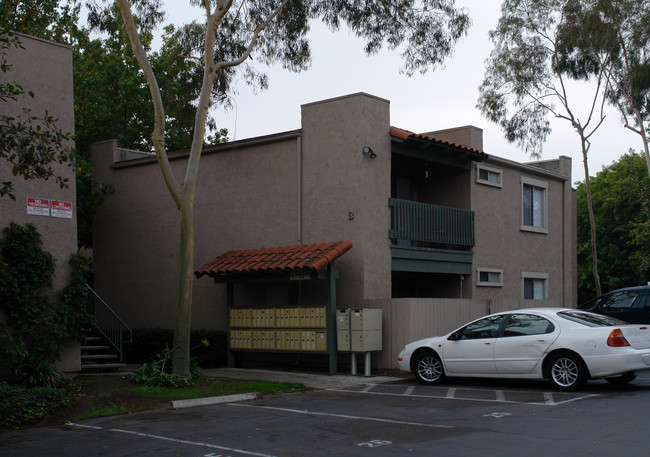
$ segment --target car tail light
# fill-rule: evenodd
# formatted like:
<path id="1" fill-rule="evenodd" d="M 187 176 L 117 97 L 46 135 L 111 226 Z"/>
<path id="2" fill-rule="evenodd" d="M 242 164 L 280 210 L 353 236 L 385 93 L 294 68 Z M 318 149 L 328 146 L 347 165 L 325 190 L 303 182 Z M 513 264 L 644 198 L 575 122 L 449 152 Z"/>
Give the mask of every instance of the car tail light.
<path id="1" fill-rule="evenodd" d="M 607 346 L 617 347 L 630 346 L 629 342 L 625 338 L 621 329 L 613 329 L 609 335 L 607 341 Z"/>

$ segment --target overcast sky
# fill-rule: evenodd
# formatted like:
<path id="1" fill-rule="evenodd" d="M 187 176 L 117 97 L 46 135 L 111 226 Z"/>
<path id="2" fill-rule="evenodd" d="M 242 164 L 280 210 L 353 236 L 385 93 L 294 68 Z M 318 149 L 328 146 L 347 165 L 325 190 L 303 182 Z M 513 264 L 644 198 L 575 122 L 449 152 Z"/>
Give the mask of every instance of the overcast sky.
<path id="1" fill-rule="evenodd" d="M 237 86 L 232 110 L 217 113 L 216 118 L 220 128 L 228 128 L 230 140 L 242 139 L 300 128 L 300 105 L 358 92 L 364 92 L 389 100 L 391 109 L 391 125 L 419 133 L 467 125 L 473 125 L 483 129 L 483 148 L 486 153 L 522 162 L 531 160 L 524 152 L 507 143 L 498 127 L 488 122 L 475 107 L 478 96 L 478 88 L 483 78 L 485 61 L 493 47 L 487 33 L 495 27 L 500 15 L 500 0 L 458 0 L 457 5 L 468 8 L 473 24 L 468 34 L 458 45 L 444 67 L 423 75 L 418 74 L 408 77 L 399 73 L 401 62 L 399 53 L 386 51 L 368 58 L 363 52 L 363 42 L 344 29 L 333 34 L 319 23 L 313 24 L 310 34 L 312 50 L 312 65 L 308 71 L 296 74 L 277 66 L 266 69 L 269 76 L 269 89 L 255 93 L 248 86 L 241 84 Z M 589 156 L 590 175 L 595 175 L 605 165 L 609 165 L 630 148 L 641 150 L 640 138 L 622 127 L 618 113 L 609 108 L 607 119 L 591 139 L 592 144 Z M 542 159 L 552 159 L 565 154 L 573 159 L 573 182 L 585 180 L 579 138 L 567 121 L 553 120 L 551 135 L 545 146 Z M 179 24 L 195 19 L 203 20 L 200 10 L 189 8 L 185 1 L 167 0 L 167 21 Z M 589 105 L 591 98 L 588 91 L 580 91 L 575 98 L 576 105 Z M 586 112 L 580 118 L 586 120 Z"/>

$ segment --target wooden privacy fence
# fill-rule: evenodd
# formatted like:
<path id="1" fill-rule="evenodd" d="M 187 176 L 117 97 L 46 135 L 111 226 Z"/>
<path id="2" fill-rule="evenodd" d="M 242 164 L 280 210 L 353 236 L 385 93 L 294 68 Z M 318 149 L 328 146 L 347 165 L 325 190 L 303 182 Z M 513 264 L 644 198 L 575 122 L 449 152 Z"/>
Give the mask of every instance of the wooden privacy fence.
<path id="1" fill-rule="evenodd" d="M 396 368 L 396 357 L 405 344 L 422 338 L 445 334 L 472 320 L 491 313 L 516 309 L 555 306 L 563 306 L 549 300 L 494 300 L 460 299 L 408 298 L 399 299 L 383 299 L 365 300 L 363 308 L 382 308 L 383 324 L 382 351 L 377 354 L 374 364 L 377 368 Z"/>

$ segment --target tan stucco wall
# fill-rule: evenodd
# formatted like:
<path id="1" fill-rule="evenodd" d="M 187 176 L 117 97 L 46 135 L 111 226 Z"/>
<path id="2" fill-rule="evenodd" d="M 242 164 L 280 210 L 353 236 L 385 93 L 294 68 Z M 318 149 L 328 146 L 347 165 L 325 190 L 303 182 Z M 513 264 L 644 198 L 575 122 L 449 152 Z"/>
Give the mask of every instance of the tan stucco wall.
<path id="1" fill-rule="evenodd" d="M 0 229 L 4 229 L 11 221 L 23 225 L 30 223 L 36 227 L 42 238 L 42 248 L 52 254 L 56 259 L 56 274 L 53 285 L 55 289 L 60 289 L 69 283 L 69 258 L 77 249 L 76 187 L 74 169 L 66 165 L 54 164 L 55 173 L 69 179 L 69 187 L 62 190 L 54 180 L 33 180 L 27 181 L 12 175 L 11 167 L 4 160 L 0 164 L 0 181 L 14 181 L 16 200 L 0 196 Z M 18 35 L 24 49 L 8 49 L 8 59 L 12 67 L 8 73 L 3 73 L 3 77 L 21 84 L 25 91 L 33 91 L 34 97 L 24 96 L 15 102 L 0 103 L 0 109 L 5 113 L 20 113 L 23 107 L 31 108 L 33 115 L 44 117 L 46 109 L 57 120 L 56 125 L 64 131 L 74 133 L 74 111 L 72 57 L 72 52 L 69 47 L 48 41 L 22 35 Z M 73 210 L 71 219 L 32 215 L 27 214 L 27 197 L 32 197 L 71 202 Z M 64 354 L 60 366 L 64 371 L 76 371 L 80 370 L 79 349 L 78 344 Z"/>
<path id="2" fill-rule="evenodd" d="M 547 297 L 553 302 L 567 306 L 576 306 L 576 260 L 575 235 L 576 231 L 575 192 L 571 187 L 571 159 L 562 156 L 557 162 L 562 165 L 562 173 L 549 172 L 536 166 L 520 164 L 493 156 L 481 165 L 502 171 L 502 188 L 476 183 L 476 165 L 472 170 L 472 208 L 475 212 L 476 245 L 474 251 L 472 282 L 473 286 L 472 299 L 488 299 L 523 298 L 522 273 L 528 272 L 548 274 Z M 522 176 L 547 184 L 547 233 L 540 233 L 522 230 Z M 503 269 L 503 287 L 476 286 L 478 279 L 477 268 Z"/>
<path id="3" fill-rule="evenodd" d="M 340 306 L 358 306 L 362 299 L 390 296 L 390 253 L 387 235 L 390 219 L 387 203 L 390 193 L 390 169 L 389 106 L 387 101 L 364 94 L 357 95 L 302 106 L 302 132 L 289 132 L 251 141 L 241 141 L 217 147 L 214 152 L 206 151 L 202 156 L 195 203 L 195 268 L 232 249 L 247 249 L 350 240 L 355 247 L 336 262 L 341 272 L 337 292 Z M 177 278 L 178 214 L 154 160 L 121 163 L 113 167 L 116 146 L 113 140 L 93 145 L 93 165 L 96 170 L 96 180 L 111 185 L 115 192 L 107 195 L 94 220 L 95 287 L 102 297 L 132 327 L 172 327 L 175 314 Z M 194 281 L 193 328 L 225 328 L 225 287 L 216 285 L 207 277 Z M 183 158 L 171 162 L 177 177 L 181 179 L 187 161 Z M 364 146 L 372 147 L 378 157 L 372 160 L 361 152 Z M 256 296 L 253 290 L 249 295 L 235 297 L 241 300 L 253 300 Z"/>
<path id="4" fill-rule="evenodd" d="M 455 144 L 469 147 L 483 151 L 483 130 L 477 127 L 468 124 L 467 126 L 457 127 L 446 129 L 437 130 L 429 132 L 423 133 L 423 135 L 447 141 Z"/>
<path id="5" fill-rule="evenodd" d="M 97 180 L 114 187 L 114 193 L 107 195 L 94 220 L 95 284 L 98 292 L 129 326 L 136 328 L 151 327 L 173 328 L 177 298 L 179 227 L 179 214 L 165 186 L 156 160 L 149 160 L 137 166 L 121 165 L 111 169 L 115 141 L 107 141 L 93 145 L 93 161 Z M 197 269 L 218 255 L 233 249 L 263 248 L 297 243 L 297 144 L 300 138 L 294 133 L 273 142 L 264 144 L 237 142 L 220 149 L 217 153 L 206 153 L 202 156 L 195 203 L 195 265 Z M 194 281 L 193 328 L 225 328 L 225 286 L 217 286 L 208 277 Z M 170 161 L 176 176 L 182 179 L 187 160 L 183 159 Z"/>
<path id="6" fill-rule="evenodd" d="M 336 262 L 342 274 L 338 283 L 340 292 L 339 305 L 355 307 L 364 299 L 387 297 L 391 295 L 390 242 L 387 235 L 390 224 L 388 201 L 390 194 L 390 170 L 389 101 L 366 94 L 361 93 L 309 104 L 302 107 L 303 153 L 303 231 L 303 243 L 343 239 L 351 241 L 355 247 Z M 378 155 L 374 160 L 362 152 L 364 147 L 369 147 Z"/>

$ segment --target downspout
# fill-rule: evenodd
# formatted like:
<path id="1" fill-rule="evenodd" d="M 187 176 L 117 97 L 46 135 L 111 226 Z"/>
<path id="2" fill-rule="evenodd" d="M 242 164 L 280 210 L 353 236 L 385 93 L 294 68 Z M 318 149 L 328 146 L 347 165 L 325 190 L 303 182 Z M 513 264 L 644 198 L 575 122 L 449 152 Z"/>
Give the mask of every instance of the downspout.
<path id="1" fill-rule="evenodd" d="M 563 213 L 562 230 L 562 307 L 571 307 L 567 302 L 567 257 L 568 259 L 567 250 L 567 238 L 568 210 L 567 206 L 568 202 L 567 195 L 567 181 L 564 181 L 562 188 L 562 209 Z"/>
<path id="2" fill-rule="evenodd" d="M 302 245 L 302 192 L 303 188 L 302 183 L 302 136 L 300 133 L 296 139 L 296 211 L 296 237 L 298 245 Z"/>

